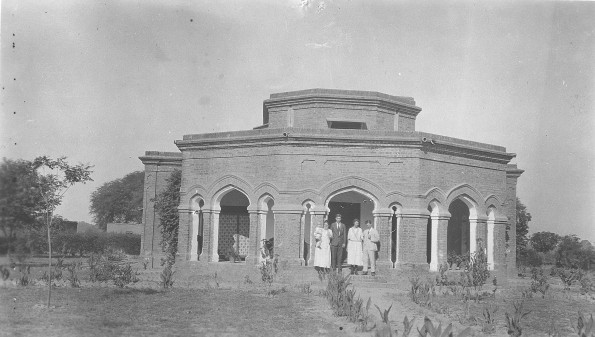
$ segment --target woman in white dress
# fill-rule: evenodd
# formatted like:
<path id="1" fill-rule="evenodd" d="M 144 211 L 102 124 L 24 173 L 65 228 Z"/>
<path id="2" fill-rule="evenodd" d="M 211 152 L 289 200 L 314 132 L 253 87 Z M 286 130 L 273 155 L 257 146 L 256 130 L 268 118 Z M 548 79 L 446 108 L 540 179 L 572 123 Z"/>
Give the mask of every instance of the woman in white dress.
<path id="1" fill-rule="evenodd" d="M 319 226 L 315 231 L 315 237 L 317 241 L 316 246 L 314 260 L 314 265 L 319 271 L 326 271 L 331 265 L 330 240 L 332 236 L 332 232 L 329 228 L 328 220 L 324 220 L 323 228 L 320 229 Z"/>
<path id="2" fill-rule="evenodd" d="M 351 274 L 357 275 L 359 267 L 363 266 L 363 252 L 362 248 L 363 238 L 363 232 L 359 224 L 359 220 L 355 218 L 353 226 L 348 230 L 347 256 L 347 264 L 350 264 Z"/>

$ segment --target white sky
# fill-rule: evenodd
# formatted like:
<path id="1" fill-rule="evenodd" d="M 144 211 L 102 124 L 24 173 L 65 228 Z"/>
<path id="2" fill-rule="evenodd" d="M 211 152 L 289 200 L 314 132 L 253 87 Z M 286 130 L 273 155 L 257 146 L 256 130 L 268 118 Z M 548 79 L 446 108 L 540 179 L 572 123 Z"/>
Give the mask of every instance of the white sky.
<path id="1" fill-rule="evenodd" d="M 417 118 L 417 130 L 504 146 L 518 157 L 513 161 L 526 171 L 519 180 L 518 195 L 533 216 L 530 231 L 553 231 L 595 241 L 595 224 L 590 206 L 595 203 L 595 128 L 594 107 L 595 71 L 595 3 L 555 2 L 454 2 L 449 4 L 420 1 L 162 1 L 1 1 L 1 78 L 0 157 L 32 159 L 38 155 L 67 156 L 70 161 L 94 164 L 94 182 L 71 189 L 58 212 L 70 220 L 92 221 L 88 211 L 90 194 L 104 183 L 144 168 L 138 158 L 146 150 L 177 151 L 173 141 L 186 134 L 247 129 L 262 123 L 262 102 L 270 93 L 319 87 L 377 91 L 393 95 L 413 96 L 423 110 Z"/>

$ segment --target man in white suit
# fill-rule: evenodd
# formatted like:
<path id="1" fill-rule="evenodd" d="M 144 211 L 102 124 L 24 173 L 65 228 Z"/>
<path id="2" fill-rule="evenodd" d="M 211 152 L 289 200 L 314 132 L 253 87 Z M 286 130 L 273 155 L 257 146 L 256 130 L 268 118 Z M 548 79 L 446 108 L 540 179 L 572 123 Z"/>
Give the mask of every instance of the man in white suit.
<path id="1" fill-rule="evenodd" d="M 365 221 L 366 228 L 363 233 L 363 274 L 367 276 L 368 266 L 370 266 L 372 276 L 375 276 L 376 266 L 376 253 L 378 249 L 377 244 L 379 241 L 379 234 L 377 230 L 372 227 L 372 223 L 369 219 Z"/>

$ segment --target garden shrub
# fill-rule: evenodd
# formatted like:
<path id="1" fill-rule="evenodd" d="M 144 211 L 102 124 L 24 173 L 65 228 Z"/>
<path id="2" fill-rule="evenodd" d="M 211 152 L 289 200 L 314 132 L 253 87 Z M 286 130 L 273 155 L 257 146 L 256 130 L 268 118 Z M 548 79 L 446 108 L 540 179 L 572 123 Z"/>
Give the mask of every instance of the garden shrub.
<path id="1" fill-rule="evenodd" d="M 324 295 L 327 299 L 333 311 L 336 316 L 344 316 L 348 317 L 350 321 L 355 322 L 359 320 L 365 313 L 363 306 L 363 300 L 355 297 L 356 293 L 354 289 L 347 289 L 350 285 L 350 275 L 344 276 L 338 273 L 332 272 L 328 274 L 328 280 L 327 287 L 324 293 Z"/>
<path id="2" fill-rule="evenodd" d="M 113 281 L 116 286 L 121 287 L 138 281 L 138 272 L 133 270 L 130 263 L 123 263 L 121 258 L 116 254 L 108 254 L 104 255 L 98 254 L 93 254 L 88 258 L 88 263 L 90 271 L 89 277 L 91 282 L 102 282 Z"/>
<path id="3" fill-rule="evenodd" d="M 411 286 L 409 296 L 413 302 L 422 306 L 428 307 L 432 307 L 432 301 L 435 294 L 435 287 L 434 283 L 428 280 L 426 281 L 421 280 L 420 275 L 415 275 L 409 279 Z"/>
<path id="4" fill-rule="evenodd" d="M 584 274 L 585 273 L 581 270 L 576 268 L 558 268 L 557 273 L 564 285 L 566 290 L 569 290 L 572 285 L 577 281 L 579 281 L 583 278 Z"/>
<path id="5" fill-rule="evenodd" d="M 548 276 L 544 272 L 543 268 L 532 268 L 531 273 L 532 273 L 531 280 L 531 291 L 534 293 L 540 292 L 542 294 L 542 298 L 545 298 L 546 293 L 549 288 Z"/>
<path id="6" fill-rule="evenodd" d="M 487 256 L 482 245 L 480 243 L 476 252 L 470 256 L 469 262 L 466 267 L 463 274 L 467 279 L 468 285 L 474 287 L 476 291 L 481 288 L 486 282 L 490 276 L 490 273 L 488 269 Z"/>
<path id="7" fill-rule="evenodd" d="M 96 254 L 106 252 L 110 250 L 119 250 L 129 255 L 140 255 L 140 248 L 141 236 L 137 234 L 109 233 L 100 232 L 88 233 L 58 233 L 53 235 L 52 240 L 53 244 L 52 252 L 64 255 L 73 256 L 87 256 L 94 253 Z M 43 254 L 47 254 L 47 236 L 34 234 L 29 236 L 27 244 L 31 253 Z"/>
<path id="8" fill-rule="evenodd" d="M 521 336 L 523 327 L 522 320 L 531 312 L 523 310 L 524 303 L 523 299 L 522 301 L 517 301 L 513 302 L 514 312 L 512 315 L 505 311 L 505 315 L 508 331 L 508 335 L 513 336 Z"/>
<path id="9" fill-rule="evenodd" d="M 430 319 L 426 316 L 424 319 L 424 323 L 421 330 L 418 327 L 418 332 L 421 337 L 425 337 L 427 336 L 431 337 L 454 336 L 452 328 L 452 323 L 442 330 L 441 322 L 436 328 Z M 471 335 L 471 328 L 466 328 L 457 335 L 458 337 L 469 336 Z"/>

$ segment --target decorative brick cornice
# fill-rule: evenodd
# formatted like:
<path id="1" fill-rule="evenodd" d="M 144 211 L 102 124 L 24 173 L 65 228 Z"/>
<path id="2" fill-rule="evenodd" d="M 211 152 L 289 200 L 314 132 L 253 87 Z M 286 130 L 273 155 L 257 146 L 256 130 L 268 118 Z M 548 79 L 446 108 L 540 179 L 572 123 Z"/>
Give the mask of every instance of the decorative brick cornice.
<path id="1" fill-rule="evenodd" d="M 516 164 L 510 164 L 508 165 L 507 166 L 506 172 L 507 174 L 507 178 L 519 178 L 522 174 L 524 171 L 525 170 L 518 169 Z"/>
<path id="2" fill-rule="evenodd" d="M 263 105 L 265 109 L 291 106 L 299 109 L 299 105 L 314 104 L 350 105 L 359 106 L 370 106 L 388 110 L 394 112 L 403 113 L 408 115 L 417 116 L 422 108 L 415 106 L 415 100 L 410 97 L 394 96 L 376 92 L 347 90 L 325 89 L 308 89 L 299 91 L 271 94 L 269 99 L 264 101 Z"/>
<path id="3" fill-rule="evenodd" d="M 144 165 L 150 165 L 152 164 L 159 165 L 182 166 L 182 153 L 178 152 L 170 152 L 150 151 L 146 151 L 144 156 L 138 157 Z"/>
<path id="4" fill-rule="evenodd" d="M 516 155 L 512 153 L 507 153 L 504 147 L 463 140 L 420 132 L 408 132 L 356 130 L 314 129 L 290 128 L 279 128 L 203 134 L 191 135 L 185 135 L 182 140 L 174 141 L 181 151 L 194 150 L 226 149 L 251 147 L 290 146 L 358 147 L 381 148 L 410 148 L 423 150 L 424 152 L 437 153 L 507 164 Z"/>

